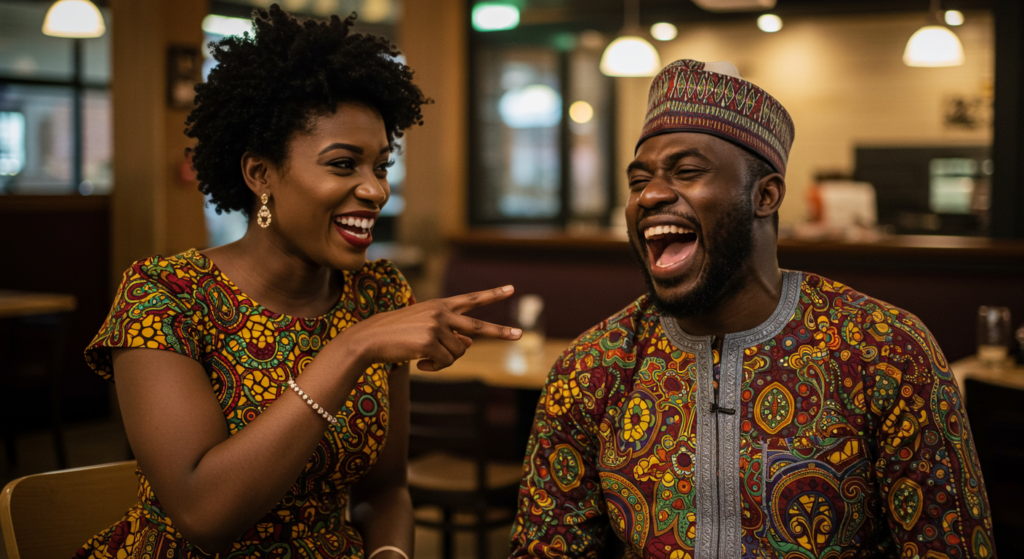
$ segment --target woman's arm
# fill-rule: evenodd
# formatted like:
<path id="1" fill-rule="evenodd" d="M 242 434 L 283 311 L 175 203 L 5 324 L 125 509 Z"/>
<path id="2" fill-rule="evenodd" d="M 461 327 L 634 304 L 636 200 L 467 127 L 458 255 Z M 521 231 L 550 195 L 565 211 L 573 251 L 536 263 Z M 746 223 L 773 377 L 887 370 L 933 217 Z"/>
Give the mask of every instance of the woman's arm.
<path id="1" fill-rule="evenodd" d="M 118 397 L 127 433 L 141 470 L 145 473 L 173 524 L 190 542 L 208 552 L 222 550 L 275 505 L 299 476 L 329 425 L 291 390 L 287 390 L 242 430 L 231 437 L 204 367 L 190 358 L 167 351 L 144 349 L 125 349 L 112 352 Z M 361 374 L 373 363 L 403 362 L 423 358 L 418 367 L 436 369 L 447 367 L 464 353 L 468 341 L 464 335 L 478 335 L 517 340 L 519 331 L 462 316 L 461 312 L 508 297 L 512 290 L 498 289 L 425 302 L 395 311 L 378 314 L 348 328 L 331 341 L 303 371 L 298 381 L 305 393 L 333 415 L 343 406 Z"/>
<path id="2" fill-rule="evenodd" d="M 363 536 L 364 548 L 366 557 L 382 546 L 400 547 L 411 559 L 413 555 L 413 527 L 412 506 L 407 484 L 407 467 L 409 416 L 409 366 L 405 365 L 394 370 L 389 377 L 389 424 L 386 442 L 374 468 L 352 488 L 352 520 Z M 383 552 L 377 556 L 381 559 L 397 559 L 398 554 L 391 552 Z"/>

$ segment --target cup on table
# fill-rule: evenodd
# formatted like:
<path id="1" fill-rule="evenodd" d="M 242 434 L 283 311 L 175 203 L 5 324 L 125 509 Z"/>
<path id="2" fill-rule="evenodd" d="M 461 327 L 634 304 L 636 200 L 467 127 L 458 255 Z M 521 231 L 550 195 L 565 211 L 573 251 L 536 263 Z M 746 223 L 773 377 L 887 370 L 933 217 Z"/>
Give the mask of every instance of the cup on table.
<path id="1" fill-rule="evenodd" d="M 516 344 L 523 350 L 529 352 L 539 352 L 543 350 L 545 338 L 544 319 L 544 301 L 541 296 L 534 294 L 524 294 L 514 300 L 512 305 L 513 311 L 512 323 L 522 330 L 522 337 Z"/>
<path id="2" fill-rule="evenodd" d="M 979 307 L 977 322 L 978 358 L 983 364 L 991 366 L 999 366 L 1004 364 L 1007 358 L 1010 341 L 1011 323 L 1010 311 L 1007 307 L 983 305 Z"/>

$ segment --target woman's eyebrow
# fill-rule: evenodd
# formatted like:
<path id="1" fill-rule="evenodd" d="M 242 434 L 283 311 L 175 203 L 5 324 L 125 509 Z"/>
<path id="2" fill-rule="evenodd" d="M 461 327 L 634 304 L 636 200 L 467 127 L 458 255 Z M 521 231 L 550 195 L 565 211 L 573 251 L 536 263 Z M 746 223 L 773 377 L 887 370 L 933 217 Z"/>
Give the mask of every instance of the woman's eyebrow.
<path id="1" fill-rule="evenodd" d="M 355 145 L 344 143 L 333 143 L 324 148 L 318 155 L 321 155 L 335 149 L 344 149 L 359 154 L 363 154 L 364 150 L 360 147 Z M 379 151 L 379 155 L 392 150 L 391 146 L 386 146 Z"/>
<path id="2" fill-rule="evenodd" d="M 318 155 L 321 155 L 335 149 L 344 149 L 358 154 L 362 154 L 365 152 L 361 147 L 350 144 L 342 143 L 333 143 L 324 148 Z"/>

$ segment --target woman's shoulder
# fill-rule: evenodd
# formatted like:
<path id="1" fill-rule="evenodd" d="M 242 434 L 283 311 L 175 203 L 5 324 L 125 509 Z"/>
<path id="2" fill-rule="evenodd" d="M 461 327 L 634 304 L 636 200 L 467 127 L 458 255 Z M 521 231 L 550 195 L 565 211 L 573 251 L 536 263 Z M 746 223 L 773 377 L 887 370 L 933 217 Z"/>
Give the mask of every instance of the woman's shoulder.
<path id="1" fill-rule="evenodd" d="M 190 249 L 184 252 L 171 256 L 156 255 L 133 263 L 124 273 L 123 285 L 135 283 L 146 283 L 166 290 L 175 295 L 179 295 L 193 292 L 198 285 L 214 275 L 213 263 L 204 255 L 195 249 Z"/>

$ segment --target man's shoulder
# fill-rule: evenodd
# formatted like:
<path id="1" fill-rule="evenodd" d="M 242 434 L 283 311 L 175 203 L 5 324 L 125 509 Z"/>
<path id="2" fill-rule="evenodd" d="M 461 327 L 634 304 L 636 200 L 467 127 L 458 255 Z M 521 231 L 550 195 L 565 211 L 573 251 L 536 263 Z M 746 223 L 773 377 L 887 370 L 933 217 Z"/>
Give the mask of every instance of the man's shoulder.
<path id="1" fill-rule="evenodd" d="M 893 334 L 898 331 L 906 334 L 920 345 L 934 345 L 931 335 L 924 323 L 915 315 L 909 311 L 859 291 L 841 282 L 829 279 L 819 275 L 804 272 L 801 297 L 803 309 L 808 310 L 819 309 L 836 317 L 843 316 L 854 319 L 855 323 L 867 327 L 885 342 L 891 342 Z"/>
<path id="2" fill-rule="evenodd" d="M 802 296 L 809 304 L 814 305 L 816 300 L 838 310 L 873 317 L 875 321 L 894 322 L 902 322 L 908 320 L 920 322 L 918 318 L 910 312 L 880 299 L 864 293 L 839 281 L 832 280 L 813 273 L 803 272 Z"/>

